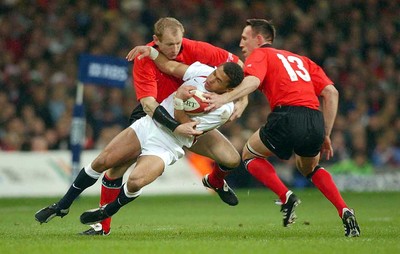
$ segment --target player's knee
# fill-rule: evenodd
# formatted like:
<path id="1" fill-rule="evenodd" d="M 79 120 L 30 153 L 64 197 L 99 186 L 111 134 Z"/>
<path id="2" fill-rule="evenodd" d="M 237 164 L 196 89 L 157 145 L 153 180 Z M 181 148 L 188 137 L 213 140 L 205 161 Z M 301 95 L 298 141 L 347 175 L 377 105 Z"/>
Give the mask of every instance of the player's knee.
<path id="1" fill-rule="evenodd" d="M 116 167 L 112 167 L 107 170 L 107 176 L 113 179 L 119 178 L 123 177 L 124 174 L 130 166 L 126 164 L 121 166 Z"/>
<path id="2" fill-rule="evenodd" d="M 239 153 L 234 149 L 232 150 L 228 150 L 224 153 L 214 154 L 216 156 L 210 156 L 211 160 L 212 159 L 221 166 L 221 165 L 225 167 L 232 168 L 238 167 L 239 166 L 241 161 L 241 157 Z"/>
<path id="3" fill-rule="evenodd" d="M 243 148 L 242 155 L 242 159 L 243 161 L 248 160 L 249 160 L 255 156 L 249 152 L 246 146 Z"/>
<path id="4" fill-rule="evenodd" d="M 239 166 L 241 162 L 241 158 L 239 154 L 240 153 L 235 153 L 237 154 L 233 154 L 224 161 L 220 163 L 219 164 L 229 168 L 235 168 Z"/>
<path id="5" fill-rule="evenodd" d="M 143 187 L 145 186 L 145 182 L 143 177 L 135 177 L 129 176 L 127 180 L 127 187 L 129 192 L 134 192 L 138 191 Z"/>
<path id="6" fill-rule="evenodd" d="M 310 181 L 312 177 L 319 169 L 323 168 L 319 165 L 315 166 L 312 170 L 312 171 L 305 175 Z"/>
<path id="7" fill-rule="evenodd" d="M 102 151 L 99 156 L 92 162 L 92 165 L 93 169 L 99 169 L 104 171 L 112 167 L 114 165 L 109 165 L 110 163 L 109 164 L 110 159 L 109 158 L 110 156 L 108 152 L 106 151 Z"/>

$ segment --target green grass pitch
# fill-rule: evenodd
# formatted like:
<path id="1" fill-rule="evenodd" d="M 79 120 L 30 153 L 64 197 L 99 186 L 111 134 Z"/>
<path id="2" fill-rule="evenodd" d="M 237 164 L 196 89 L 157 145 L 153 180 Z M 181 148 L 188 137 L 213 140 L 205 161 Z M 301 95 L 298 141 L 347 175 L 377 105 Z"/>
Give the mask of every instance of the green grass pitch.
<path id="1" fill-rule="evenodd" d="M 265 189 L 237 190 L 240 203 L 235 207 L 230 207 L 220 201 L 217 195 L 180 195 L 148 196 L 144 195 L 121 209 L 113 218 L 112 233 L 108 236 L 79 236 L 78 232 L 85 230 L 87 226 L 80 224 L 79 217 L 82 212 L 95 207 L 98 203 L 98 197 L 82 197 L 73 204 L 69 215 L 61 219 L 57 217 L 48 223 L 41 225 L 34 220 L 34 213 L 41 208 L 50 204 L 59 198 L 42 198 L 0 199 L 0 253 L 55 253 L 59 254 L 68 253 L 173 253 L 219 253 L 340 253 L 400 253 L 400 192 L 360 193 L 344 192 L 343 196 L 348 204 L 356 210 L 357 218 L 361 228 L 361 238 L 346 238 L 340 220 L 334 207 L 315 189 L 295 191 L 303 202 L 297 209 L 298 221 L 289 228 L 283 228 L 279 206 L 274 205 L 275 194 Z"/>

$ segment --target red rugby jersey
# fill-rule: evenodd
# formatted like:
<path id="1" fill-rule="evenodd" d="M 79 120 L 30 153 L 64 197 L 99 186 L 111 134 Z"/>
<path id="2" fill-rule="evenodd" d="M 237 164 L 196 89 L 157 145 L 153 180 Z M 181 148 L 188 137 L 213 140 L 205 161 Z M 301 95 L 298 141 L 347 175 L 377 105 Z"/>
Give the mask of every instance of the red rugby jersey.
<path id="1" fill-rule="evenodd" d="M 246 76 L 252 75 L 258 77 L 261 83 L 258 89 L 264 93 L 270 103 L 271 111 L 278 105 L 293 106 L 303 106 L 314 109 L 319 109 L 319 103 L 318 96 L 327 85 L 334 84 L 326 75 L 322 68 L 308 58 L 284 50 L 280 50 L 267 46 L 255 49 L 245 62 L 244 72 Z"/>
<path id="2" fill-rule="evenodd" d="M 146 57 L 141 60 L 135 59 L 133 67 L 133 83 L 136 93 L 138 101 L 139 99 L 150 96 L 156 98 L 157 102 L 160 102 L 172 93 L 176 91 L 183 82 L 182 80 L 160 72 L 152 60 Z M 208 43 L 183 38 L 181 51 L 175 60 L 189 65 L 197 61 L 210 66 L 217 66 L 225 62 L 238 62 L 239 58 L 225 50 L 214 46 Z M 148 45 L 153 46 L 154 42 L 147 44 Z"/>

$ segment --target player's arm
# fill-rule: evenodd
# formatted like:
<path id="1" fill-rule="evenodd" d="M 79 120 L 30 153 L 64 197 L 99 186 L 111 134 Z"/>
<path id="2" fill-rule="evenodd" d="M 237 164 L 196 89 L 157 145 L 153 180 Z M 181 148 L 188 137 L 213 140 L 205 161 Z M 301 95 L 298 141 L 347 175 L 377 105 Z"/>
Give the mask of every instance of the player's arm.
<path id="1" fill-rule="evenodd" d="M 242 98 L 244 97 L 255 91 L 259 86 L 261 82 L 260 79 L 254 76 L 246 76 L 239 86 L 236 87 L 230 91 L 223 94 L 207 93 L 203 94 L 207 98 L 210 105 L 205 109 L 206 111 L 213 110 L 220 107 L 225 104 L 232 101 L 235 101 L 241 98 L 241 100 L 245 100 L 248 98 Z"/>
<path id="2" fill-rule="evenodd" d="M 130 61 L 138 57 L 138 61 L 139 60 L 145 57 L 148 57 L 153 60 L 159 70 L 164 73 L 174 76 L 178 78 L 183 78 L 184 75 L 189 66 L 185 64 L 177 62 L 173 60 L 168 59 L 165 55 L 161 54 L 154 48 L 150 46 L 137 46 L 130 51 L 126 57 L 126 59 Z"/>
<path id="3" fill-rule="evenodd" d="M 180 135 L 186 136 L 201 135 L 203 132 L 195 129 L 197 122 L 189 121 L 191 122 L 178 121 L 171 116 L 165 108 L 161 105 L 152 97 L 145 97 L 140 100 L 142 105 L 145 112 L 155 120 L 159 123 L 166 127 L 173 132 Z"/>
<path id="4" fill-rule="evenodd" d="M 141 105 L 142 105 L 144 112 L 151 117 L 153 117 L 155 110 L 160 104 L 158 103 L 154 97 L 152 97 L 148 96 L 150 97 L 145 97 L 141 99 L 140 100 Z"/>
<path id="5" fill-rule="evenodd" d="M 154 97 L 145 97 L 139 100 L 142 106 L 145 113 L 154 119 L 158 122 L 166 127 L 172 131 L 176 131 L 174 130 L 183 122 L 180 122 L 176 120 L 167 112 L 165 108 L 164 108 L 156 101 Z"/>
<path id="6" fill-rule="evenodd" d="M 325 137 L 324 142 L 322 146 L 321 153 L 326 155 L 326 159 L 330 159 L 333 155 L 333 149 L 331 143 L 330 137 L 331 133 L 333 127 L 337 112 L 339 95 L 337 89 L 332 85 L 327 85 L 322 91 L 320 95 L 322 98 L 322 110 L 324 118 L 325 128 Z"/>
<path id="7" fill-rule="evenodd" d="M 174 118 L 178 121 L 182 123 L 185 123 L 193 121 L 186 113 L 184 110 L 184 102 L 194 95 L 189 91 L 196 89 L 196 87 L 189 85 L 183 85 L 185 86 L 180 86 L 177 91 L 174 95 Z"/>
<path id="8" fill-rule="evenodd" d="M 332 85 L 327 85 L 322 91 L 320 95 L 322 98 L 322 111 L 324 116 L 325 124 L 325 135 L 330 136 L 333 127 L 337 112 L 339 95 L 337 89 Z"/>
<path id="9" fill-rule="evenodd" d="M 247 95 L 245 96 L 244 96 L 235 101 L 234 102 L 234 110 L 229 120 L 229 121 L 233 121 L 241 117 L 241 116 L 246 108 L 248 104 L 248 95 Z"/>

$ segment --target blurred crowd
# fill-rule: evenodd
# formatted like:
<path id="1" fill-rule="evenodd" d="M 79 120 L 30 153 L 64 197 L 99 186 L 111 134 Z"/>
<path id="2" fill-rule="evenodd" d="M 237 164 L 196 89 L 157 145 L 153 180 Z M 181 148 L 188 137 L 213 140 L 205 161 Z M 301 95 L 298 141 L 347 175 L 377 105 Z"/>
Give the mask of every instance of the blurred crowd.
<path id="1" fill-rule="evenodd" d="M 75 100 L 79 54 L 86 53 L 124 57 L 133 46 L 145 44 L 151 40 L 153 25 L 158 18 L 168 16 L 174 17 L 181 21 L 186 29 L 185 37 L 205 41 L 228 50 L 242 57 L 239 45 L 240 37 L 246 18 L 263 18 L 272 20 L 277 29 L 277 36 L 274 46 L 308 56 L 323 67 L 340 92 L 340 106 L 332 135 L 335 157 L 328 162 L 333 172 L 363 174 L 392 170 L 400 167 L 400 4 L 398 0 L 299 0 L 295 1 L 265 0 L 261 1 L 239 0 L 131 0 L 76 1 L 58 0 L 33 0 L 27 1 L 8 0 L 0 2 L 0 151 L 40 151 L 68 149 L 73 105 Z M 86 118 L 86 137 L 83 149 L 101 149 L 119 132 L 126 127 L 131 110 L 138 104 L 130 79 L 125 89 L 107 88 L 89 84 L 85 84 L 84 99 Z M 240 120 L 226 124 L 221 129 L 240 152 L 248 136 L 264 123 L 269 112 L 268 102 L 258 91 L 249 97 L 249 106 Z M 276 159 L 275 163 L 284 163 L 293 166 L 293 161 L 283 162 Z"/>

